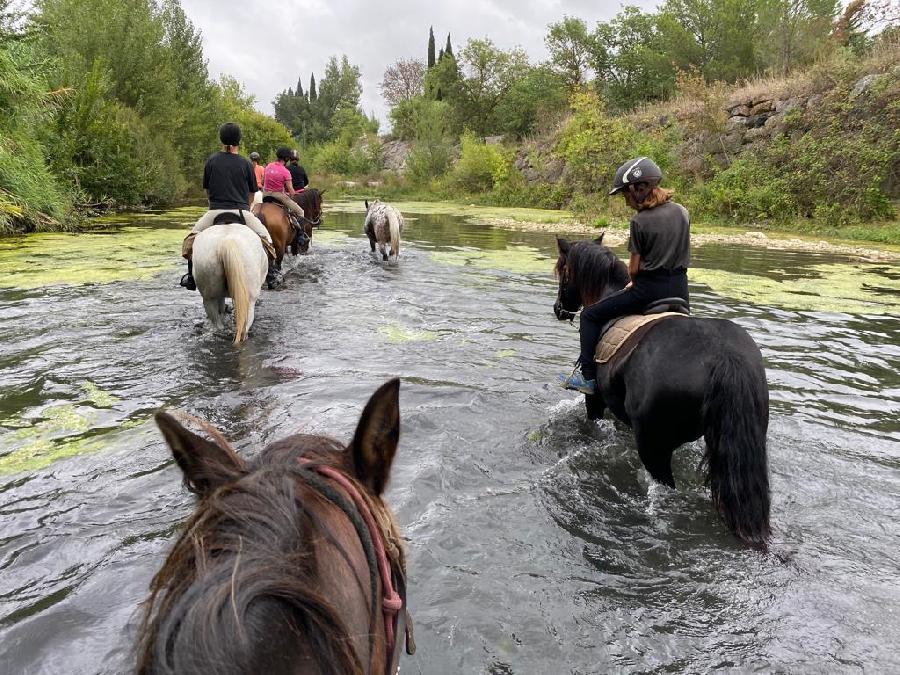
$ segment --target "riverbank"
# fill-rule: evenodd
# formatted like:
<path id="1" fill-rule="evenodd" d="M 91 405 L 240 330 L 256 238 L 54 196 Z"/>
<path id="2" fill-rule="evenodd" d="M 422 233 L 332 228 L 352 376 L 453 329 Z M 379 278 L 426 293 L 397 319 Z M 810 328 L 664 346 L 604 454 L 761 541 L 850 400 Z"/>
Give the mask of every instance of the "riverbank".
<path id="1" fill-rule="evenodd" d="M 508 207 L 483 206 L 442 201 L 391 201 L 402 213 L 462 216 L 487 225 L 506 229 L 555 234 L 596 237 L 603 231 L 605 242 L 613 246 L 625 244 L 628 236 L 627 223 L 623 221 L 600 227 L 583 222 L 572 211 Z M 765 232 L 749 228 L 714 226 L 701 223 L 692 223 L 692 241 L 694 245 L 717 244 L 731 244 L 781 250 L 805 251 L 845 255 L 855 260 L 870 261 L 883 261 L 900 260 L 900 246 L 862 240 L 807 235 L 791 232 L 769 231 Z M 326 204 L 326 210 L 347 213 L 364 211 L 363 197 L 347 198 Z"/>

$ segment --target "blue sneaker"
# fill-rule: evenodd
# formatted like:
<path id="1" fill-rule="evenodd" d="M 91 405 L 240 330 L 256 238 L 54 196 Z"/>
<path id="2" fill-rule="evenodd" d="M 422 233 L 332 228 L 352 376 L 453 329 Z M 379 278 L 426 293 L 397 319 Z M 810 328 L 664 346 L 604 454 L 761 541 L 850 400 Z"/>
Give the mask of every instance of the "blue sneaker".
<path id="1" fill-rule="evenodd" d="M 591 395 L 596 394 L 596 380 L 585 380 L 583 376 L 579 371 L 567 376 L 565 373 L 558 374 L 557 378 L 561 387 L 568 390 L 572 390 Z"/>

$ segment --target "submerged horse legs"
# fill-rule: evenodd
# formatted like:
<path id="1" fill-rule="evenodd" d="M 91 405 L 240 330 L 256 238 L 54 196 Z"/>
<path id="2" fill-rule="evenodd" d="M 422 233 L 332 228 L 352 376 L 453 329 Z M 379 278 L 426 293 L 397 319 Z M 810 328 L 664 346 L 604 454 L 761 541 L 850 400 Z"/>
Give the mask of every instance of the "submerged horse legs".
<path id="1" fill-rule="evenodd" d="M 644 425 L 634 424 L 634 428 L 638 452 L 643 464 L 653 479 L 675 489 L 675 483 L 671 465 L 672 454 L 679 444 L 665 438 L 663 434 L 649 429 Z"/>
<path id="2" fill-rule="evenodd" d="M 203 303 L 208 318 L 213 325 L 214 329 L 219 330 L 225 330 L 224 318 L 225 316 L 225 301 L 224 297 L 215 297 L 211 298 L 204 298 Z"/>

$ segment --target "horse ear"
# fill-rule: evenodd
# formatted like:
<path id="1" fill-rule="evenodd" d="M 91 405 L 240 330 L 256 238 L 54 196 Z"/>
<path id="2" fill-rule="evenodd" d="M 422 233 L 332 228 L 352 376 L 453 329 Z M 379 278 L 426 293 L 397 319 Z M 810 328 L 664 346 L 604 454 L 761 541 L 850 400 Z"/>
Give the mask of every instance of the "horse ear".
<path id="1" fill-rule="evenodd" d="M 185 487 L 202 498 L 207 496 L 221 486 L 233 481 L 245 473 L 245 466 L 244 462 L 217 431 L 210 427 L 208 430 L 216 442 L 204 438 L 188 430 L 170 413 L 160 412 L 155 415 L 155 420 L 184 475 Z"/>
<path id="2" fill-rule="evenodd" d="M 559 252 L 564 255 L 568 254 L 571 244 L 568 240 L 557 236 L 557 244 Z"/>
<path id="3" fill-rule="evenodd" d="M 381 495 L 388 481 L 392 464 L 398 445 L 400 430 L 399 397 L 400 380 L 395 378 L 382 385 L 371 397 L 364 409 L 354 435 L 351 445 L 355 477 L 376 495 Z"/>
<path id="4" fill-rule="evenodd" d="M 364 202 L 367 212 L 369 209 L 369 204 L 367 200 L 364 200 Z"/>
<path id="5" fill-rule="evenodd" d="M 604 230 L 594 241 L 594 243 L 602 245 L 605 234 Z"/>

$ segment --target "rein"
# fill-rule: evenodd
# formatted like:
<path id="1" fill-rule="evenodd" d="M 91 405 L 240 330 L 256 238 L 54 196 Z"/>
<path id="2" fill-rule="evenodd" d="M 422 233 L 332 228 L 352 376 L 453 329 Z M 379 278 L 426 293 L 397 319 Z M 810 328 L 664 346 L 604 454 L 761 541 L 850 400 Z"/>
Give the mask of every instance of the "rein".
<path id="1" fill-rule="evenodd" d="M 318 463 L 306 458 L 298 458 L 299 463 L 306 469 L 317 473 L 336 482 L 349 495 L 368 530 L 375 553 L 377 571 L 382 583 L 382 609 L 385 631 L 386 646 L 389 657 L 386 673 L 390 675 L 399 672 L 399 663 L 400 653 L 397 635 L 401 632 L 405 632 L 407 653 L 411 655 L 416 651 L 407 609 L 405 577 L 400 562 L 391 560 L 386 553 L 384 530 L 377 523 L 371 507 L 351 480 L 341 472 L 332 467 Z M 394 579 L 395 573 L 397 577 L 396 585 Z"/>

